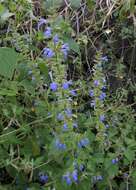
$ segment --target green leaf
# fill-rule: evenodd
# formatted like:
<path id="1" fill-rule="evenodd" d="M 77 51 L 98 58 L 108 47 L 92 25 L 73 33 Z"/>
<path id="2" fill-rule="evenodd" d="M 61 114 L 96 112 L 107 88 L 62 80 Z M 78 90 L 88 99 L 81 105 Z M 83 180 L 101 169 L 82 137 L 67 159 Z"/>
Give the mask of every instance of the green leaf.
<path id="1" fill-rule="evenodd" d="M 91 0 L 87 0 L 87 5 L 90 10 L 93 10 L 95 5 L 95 1 Z"/>
<path id="2" fill-rule="evenodd" d="M 54 0 L 46 0 L 45 3 L 46 8 L 47 10 L 51 8 L 55 9 L 59 7 L 63 1 L 61 0 L 56 0 L 58 1 Z"/>
<path id="3" fill-rule="evenodd" d="M 36 93 L 35 92 L 35 89 L 34 88 L 30 82 L 29 80 L 24 80 L 20 82 L 19 85 L 24 87 L 26 91 L 32 94 Z"/>
<path id="4" fill-rule="evenodd" d="M 135 152 L 133 150 L 127 149 L 129 150 L 125 151 L 125 157 L 129 160 L 127 161 L 131 161 L 130 162 L 134 160 L 135 156 Z"/>
<path id="5" fill-rule="evenodd" d="M 80 6 L 81 0 L 70 0 L 71 6 L 73 8 L 79 8 Z"/>
<path id="6" fill-rule="evenodd" d="M 40 70 L 44 75 L 45 79 L 49 85 L 50 80 L 49 73 L 47 65 L 44 64 L 46 63 L 41 63 L 39 64 Z"/>
<path id="7" fill-rule="evenodd" d="M 118 173 L 118 166 L 116 165 L 110 165 L 112 166 L 108 168 L 108 173 L 110 177 L 113 177 L 117 175 Z"/>
<path id="8" fill-rule="evenodd" d="M 70 49 L 79 54 L 80 54 L 80 49 L 78 43 L 73 40 L 72 38 L 70 39 L 71 38 L 67 38 L 63 40 L 65 41 L 65 42 L 69 44 Z"/>
<path id="9" fill-rule="evenodd" d="M 17 92 L 15 88 L 15 90 L 8 89 L 10 90 L 6 89 L 0 89 L 0 95 L 3 96 L 16 96 Z"/>
<path id="10" fill-rule="evenodd" d="M 0 16 L 3 14 L 5 9 L 3 5 L 1 3 L 0 5 Z"/>
<path id="11" fill-rule="evenodd" d="M 9 12 L 9 10 L 5 10 L 3 14 L 1 16 L 1 20 L 4 21 L 9 20 L 7 19 L 15 14 Z"/>
<path id="12" fill-rule="evenodd" d="M 13 49 L 9 48 L 0 48 L 0 75 L 5 76 L 3 77 L 11 78 L 13 75 L 15 68 L 16 68 L 17 58 L 18 57 L 16 52 Z"/>

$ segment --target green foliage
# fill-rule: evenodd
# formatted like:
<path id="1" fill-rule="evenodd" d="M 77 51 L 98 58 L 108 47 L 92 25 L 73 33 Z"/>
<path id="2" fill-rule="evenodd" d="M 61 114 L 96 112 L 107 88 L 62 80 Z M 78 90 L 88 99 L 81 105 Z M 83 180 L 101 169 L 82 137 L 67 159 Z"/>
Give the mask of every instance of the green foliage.
<path id="1" fill-rule="evenodd" d="M 7 48 L 0 48 L 0 75 L 4 76 L 5 77 L 10 78 L 12 77 L 16 67 L 17 63 L 17 54 L 13 49 Z"/>
<path id="2" fill-rule="evenodd" d="M 6 0 L 0 2 L 0 31 L 1 37 L 0 42 L 1 46 L 0 51 L 0 190 L 73 190 L 93 190 L 97 189 L 104 190 L 112 189 L 129 190 L 136 188 L 136 174 L 135 170 L 136 148 L 135 96 L 134 96 L 136 88 L 134 75 L 135 73 L 134 63 L 135 59 L 134 49 L 127 49 L 129 55 L 126 52 L 126 48 L 134 46 L 133 42 L 135 37 L 133 24 L 126 28 L 130 18 L 134 18 L 134 14 L 135 8 L 133 0 L 121 2 L 106 1 L 104 5 L 93 0 L 82 1 L 78 0 L 72 1 L 67 1 L 67 5 L 60 1 L 51 0 L 34 2 L 27 0 Z"/>

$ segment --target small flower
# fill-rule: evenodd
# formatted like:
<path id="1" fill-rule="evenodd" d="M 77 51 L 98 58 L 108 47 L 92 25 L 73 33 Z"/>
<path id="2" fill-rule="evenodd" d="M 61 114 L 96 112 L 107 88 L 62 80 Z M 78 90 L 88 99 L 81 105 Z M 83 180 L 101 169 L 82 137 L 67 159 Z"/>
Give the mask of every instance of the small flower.
<path id="1" fill-rule="evenodd" d="M 61 48 L 61 52 L 63 53 L 65 58 L 67 57 L 69 49 L 69 45 L 66 43 L 64 44 L 63 44 Z"/>
<path id="2" fill-rule="evenodd" d="M 99 85 L 99 81 L 97 80 L 96 81 L 95 79 L 94 84 L 96 87 Z"/>
<path id="3" fill-rule="evenodd" d="M 124 175 L 124 178 L 128 178 L 129 174 L 128 173 L 124 173 L 123 177 Z"/>
<path id="4" fill-rule="evenodd" d="M 55 54 L 52 49 L 48 48 L 44 48 L 43 51 L 43 56 L 46 58 L 52 58 Z"/>
<path id="5" fill-rule="evenodd" d="M 102 58 L 101 56 L 101 61 L 108 62 L 108 57 L 107 56 L 103 56 Z"/>
<path id="6" fill-rule="evenodd" d="M 103 177 L 101 176 L 94 176 L 93 179 L 95 181 L 102 181 L 103 179 Z"/>
<path id="7" fill-rule="evenodd" d="M 52 82 L 50 85 L 50 89 L 54 92 L 57 90 L 58 86 L 59 85 L 55 82 Z"/>
<path id="8" fill-rule="evenodd" d="M 112 164 L 114 164 L 118 163 L 119 159 L 117 158 L 113 159 L 112 160 Z"/>
<path id="9" fill-rule="evenodd" d="M 47 183 L 48 179 L 48 176 L 43 174 L 40 174 L 39 177 L 39 181 L 43 184 Z"/>
<path id="10" fill-rule="evenodd" d="M 100 115 L 100 118 L 99 118 L 102 123 L 105 119 L 105 116 L 104 115 Z"/>
<path id="11" fill-rule="evenodd" d="M 99 97 L 99 98 L 102 102 L 106 97 L 106 93 L 102 92 Z"/>
<path id="12" fill-rule="evenodd" d="M 73 122 L 73 127 L 74 129 L 78 128 L 78 124 L 75 122 L 74 124 Z"/>
<path id="13" fill-rule="evenodd" d="M 59 40 L 59 38 L 57 34 L 53 37 L 53 41 L 55 45 L 58 44 Z"/>
<path id="14" fill-rule="evenodd" d="M 44 35 L 46 38 L 50 38 L 52 34 L 51 31 L 53 30 L 49 27 L 47 27 L 44 33 Z"/>
<path id="15" fill-rule="evenodd" d="M 108 129 L 109 127 L 108 123 L 107 125 L 106 123 L 105 128 Z"/>
<path id="16" fill-rule="evenodd" d="M 89 91 L 89 96 L 92 97 L 94 96 L 94 91 L 92 90 Z"/>
<path id="17" fill-rule="evenodd" d="M 105 86 L 103 86 L 101 90 L 104 91 L 105 91 L 107 87 Z"/>
<path id="18" fill-rule="evenodd" d="M 70 176 L 70 172 L 68 172 L 64 175 L 63 176 L 63 180 L 65 180 L 67 184 L 67 185 L 71 185 L 72 183 Z"/>
<path id="19" fill-rule="evenodd" d="M 75 170 L 72 172 L 72 177 L 74 182 L 77 182 L 78 180 L 78 172 L 79 171 Z"/>
<path id="20" fill-rule="evenodd" d="M 68 89 L 71 84 L 72 86 L 72 81 L 66 81 L 68 82 L 64 82 L 62 85 L 63 89 L 66 90 Z"/>
<path id="21" fill-rule="evenodd" d="M 72 96 L 77 96 L 77 94 L 76 90 L 71 90 L 70 93 Z"/>
<path id="22" fill-rule="evenodd" d="M 69 82 L 65 82 L 65 84 L 64 82 L 62 86 L 64 90 L 67 90 L 69 87 Z"/>
<path id="23" fill-rule="evenodd" d="M 66 149 L 66 146 L 63 142 L 62 144 L 58 138 L 55 142 L 55 145 L 58 150 L 62 150 L 62 151 Z"/>
<path id="24" fill-rule="evenodd" d="M 83 172 L 85 168 L 86 167 L 82 164 L 80 164 L 79 169 L 82 173 Z"/>
<path id="25" fill-rule="evenodd" d="M 83 140 L 82 138 L 78 144 L 78 147 L 81 148 L 86 147 L 89 143 L 89 139 L 88 138 L 84 138 Z"/>
<path id="26" fill-rule="evenodd" d="M 68 130 L 68 126 L 65 122 L 63 126 L 63 131 L 67 131 Z"/>
<path id="27" fill-rule="evenodd" d="M 41 18 L 38 22 L 38 31 L 39 29 L 42 25 L 47 23 L 47 20 L 43 18 Z"/>
<path id="28" fill-rule="evenodd" d="M 35 81 L 36 79 L 33 75 L 32 77 L 32 81 Z"/>
<path id="29" fill-rule="evenodd" d="M 64 119 L 64 117 L 62 113 L 59 113 L 57 116 L 58 121 L 63 121 Z"/>
<path id="30" fill-rule="evenodd" d="M 48 111 L 47 116 L 51 116 L 51 112 L 49 112 Z"/>
<path id="31" fill-rule="evenodd" d="M 72 116 L 72 110 L 69 108 L 68 107 L 65 111 L 66 114 L 68 118 L 71 118 Z"/>

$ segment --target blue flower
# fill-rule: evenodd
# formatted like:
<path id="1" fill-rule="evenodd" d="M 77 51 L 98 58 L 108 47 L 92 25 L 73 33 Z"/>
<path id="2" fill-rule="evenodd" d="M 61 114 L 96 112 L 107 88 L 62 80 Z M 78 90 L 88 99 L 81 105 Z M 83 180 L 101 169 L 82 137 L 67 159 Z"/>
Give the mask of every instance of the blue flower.
<path id="1" fill-rule="evenodd" d="M 82 173 L 83 172 L 85 168 L 86 167 L 82 164 L 80 164 L 79 169 Z"/>
<path id="2" fill-rule="evenodd" d="M 99 118 L 102 123 L 105 119 L 105 116 L 104 115 L 100 115 L 100 118 Z"/>
<path id="3" fill-rule="evenodd" d="M 103 86 L 102 89 L 102 91 L 105 91 L 106 90 L 106 86 Z"/>
<path id="4" fill-rule="evenodd" d="M 59 113 L 57 116 L 58 121 L 63 121 L 64 119 L 64 117 L 62 113 Z"/>
<path id="5" fill-rule="evenodd" d="M 112 160 L 112 164 L 114 164 L 118 163 L 119 159 L 117 158 L 113 159 Z"/>
<path id="6" fill-rule="evenodd" d="M 63 126 L 63 131 L 67 131 L 68 130 L 68 126 L 65 122 Z"/>
<path id="7" fill-rule="evenodd" d="M 97 80 L 96 81 L 95 79 L 94 84 L 96 87 L 99 85 L 99 81 Z"/>
<path id="8" fill-rule="evenodd" d="M 101 176 L 94 176 L 93 179 L 95 181 L 102 181 L 103 179 L 103 177 Z"/>
<path id="9" fill-rule="evenodd" d="M 50 85 L 50 89 L 54 92 L 57 90 L 58 86 L 59 85 L 55 82 L 52 82 Z"/>
<path id="10" fill-rule="evenodd" d="M 94 91 L 92 90 L 89 91 L 89 96 L 92 97 L 94 96 Z"/>
<path id="11" fill-rule="evenodd" d="M 47 183 L 48 179 L 48 176 L 43 174 L 40 174 L 39 177 L 39 181 L 43 184 Z"/>
<path id="12" fill-rule="evenodd" d="M 61 52 L 63 53 L 65 58 L 67 57 L 69 49 L 69 47 L 68 43 L 64 43 L 66 44 L 63 44 L 61 48 Z"/>
<path id="13" fill-rule="evenodd" d="M 67 90 L 69 87 L 69 82 L 65 82 L 65 84 L 64 82 L 62 86 L 64 90 Z"/>
<path id="14" fill-rule="evenodd" d="M 67 185 L 71 185 L 72 183 L 72 181 L 70 177 L 70 173 L 68 172 L 64 175 L 63 176 L 63 180 L 65 180 L 67 184 Z"/>
<path id="15" fill-rule="evenodd" d="M 53 50 L 49 48 L 44 48 L 43 51 L 43 56 L 46 58 L 52 58 L 55 54 Z"/>
<path id="16" fill-rule="evenodd" d="M 68 118 L 71 118 L 72 116 L 72 110 L 69 108 L 68 107 L 65 111 L 66 114 Z"/>
<path id="17" fill-rule="evenodd" d="M 78 172 L 79 171 L 75 170 L 72 172 L 72 177 L 74 182 L 77 182 L 78 180 Z"/>
<path id="18" fill-rule="evenodd" d="M 106 97 L 106 93 L 102 92 L 99 97 L 99 98 L 102 102 Z"/>
<path id="19" fill-rule="evenodd" d="M 106 123 L 105 128 L 108 129 L 109 127 L 108 123 L 107 125 Z"/>
<path id="20" fill-rule="evenodd" d="M 103 56 L 102 58 L 101 56 L 101 61 L 108 62 L 108 57 L 107 56 Z"/>
<path id="21" fill-rule="evenodd" d="M 38 31 L 39 29 L 42 25 L 47 23 L 47 20 L 43 18 L 41 18 L 38 22 Z"/>
<path id="22" fill-rule="evenodd" d="M 55 145 L 58 150 L 60 150 L 64 151 L 66 148 L 66 146 L 63 142 L 62 144 L 58 138 L 57 140 L 56 138 Z"/>
<path id="23" fill-rule="evenodd" d="M 72 96 L 77 96 L 77 94 L 76 90 L 71 90 L 70 93 Z"/>
<path id="24" fill-rule="evenodd" d="M 73 124 L 73 128 L 78 128 L 78 124 L 76 122 L 74 123 Z"/>
<path id="25" fill-rule="evenodd" d="M 47 27 L 44 33 L 44 35 L 46 38 L 50 38 L 52 34 L 51 31 L 53 30 L 49 27 Z"/>
<path id="26" fill-rule="evenodd" d="M 55 45 L 58 44 L 59 40 L 59 38 L 57 34 L 53 37 L 53 41 Z"/>
<path id="27" fill-rule="evenodd" d="M 78 147 L 81 148 L 86 147 L 89 143 L 89 139 L 88 138 L 84 138 L 83 140 L 82 138 L 78 144 Z"/>

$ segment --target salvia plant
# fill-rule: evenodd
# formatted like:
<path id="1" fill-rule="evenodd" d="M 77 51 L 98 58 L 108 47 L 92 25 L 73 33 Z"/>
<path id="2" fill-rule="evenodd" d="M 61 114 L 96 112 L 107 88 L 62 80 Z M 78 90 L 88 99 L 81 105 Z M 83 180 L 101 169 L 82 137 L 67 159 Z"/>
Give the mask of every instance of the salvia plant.
<path id="1" fill-rule="evenodd" d="M 19 0 L 19 13 L 11 15 L 16 18 L 10 20 L 6 33 L 1 34 L 0 63 L 0 143 L 0 189 L 5 190 L 9 189 L 14 190 L 77 190 L 98 190 L 132 190 L 136 188 L 136 172 L 135 167 L 136 137 L 135 112 L 131 106 L 126 105 L 127 94 L 126 90 L 112 94 L 109 75 L 105 71 L 106 66 L 110 65 L 111 59 L 109 52 L 105 53 L 99 49 L 94 54 L 93 66 L 86 79 L 82 73 L 82 63 L 81 54 L 82 48 L 85 43 L 81 36 L 76 40 L 70 37 L 74 32 L 70 25 L 69 21 L 65 20 L 60 16 L 58 20 L 50 16 L 46 18 L 40 16 L 35 18 L 32 12 L 32 3 L 28 1 L 23 1 Z M 0 4 L 0 15 L 4 14 L 4 11 L 9 14 L 16 11 L 15 2 L 9 1 L 8 7 L 7 2 Z M 70 76 L 68 71 L 70 71 L 74 63 L 78 77 Z M 20 23 L 22 21 L 22 17 L 29 20 L 22 30 Z M 2 26 L 4 26 L 4 21 L 2 21 Z M 6 5 L 9 9 L 5 9 Z"/>

